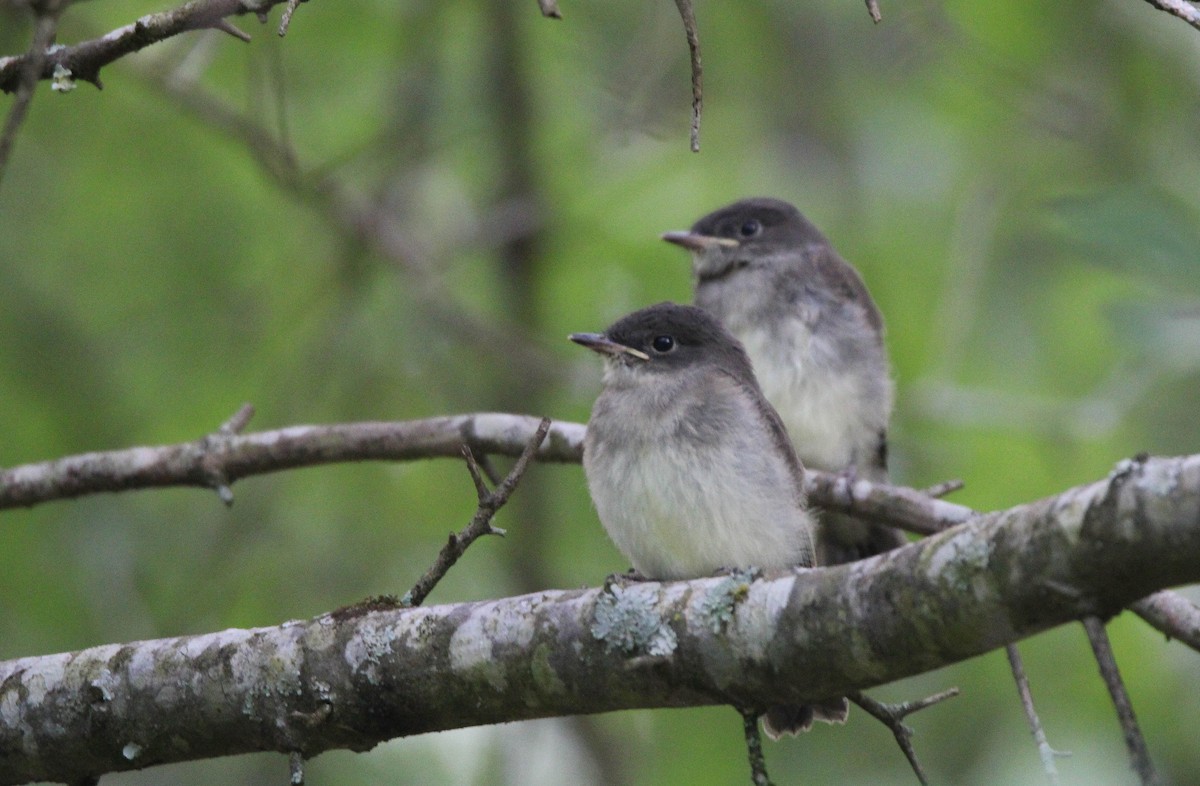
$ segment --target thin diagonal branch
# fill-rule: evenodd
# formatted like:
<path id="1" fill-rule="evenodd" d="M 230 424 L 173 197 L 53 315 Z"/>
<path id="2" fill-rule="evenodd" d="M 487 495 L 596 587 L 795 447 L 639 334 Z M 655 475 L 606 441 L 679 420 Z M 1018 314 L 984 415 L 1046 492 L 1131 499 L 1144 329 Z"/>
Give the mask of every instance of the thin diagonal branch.
<path id="1" fill-rule="evenodd" d="M 488 534 L 503 535 L 504 531 L 493 527 L 492 521 L 496 513 L 508 500 L 549 432 L 551 422 L 550 418 L 543 418 L 520 456 L 507 476 L 492 492 L 488 490 L 470 447 L 464 444 L 462 452 L 477 493 L 478 507 L 470 523 L 457 534 L 451 534 L 439 553 L 434 563 L 401 600 L 402 605 L 419 607 L 432 590 L 475 540 Z"/>
<path id="2" fill-rule="evenodd" d="M 933 485 L 922 490 L 922 493 L 927 496 L 940 499 L 964 488 L 966 484 L 960 479 L 951 479 Z"/>
<path id="3" fill-rule="evenodd" d="M 34 95 L 37 82 L 47 60 L 50 47 L 55 37 L 61 5 L 60 0 L 52 0 L 39 7 L 36 18 L 33 39 L 29 50 L 20 64 L 14 69 L 16 97 L 5 120 L 3 129 L 0 133 L 0 183 L 2 183 L 8 162 L 15 144 L 17 134 L 26 117 Z"/>
<path id="4" fill-rule="evenodd" d="M 922 786 L 928 786 L 929 781 L 916 755 L 911 739 L 913 730 L 902 722 L 906 716 L 959 695 L 959 689 L 955 687 L 919 700 L 892 704 L 880 702 L 859 691 L 854 691 L 847 694 L 848 698 L 891 730 L 897 742 Z"/>
<path id="5" fill-rule="evenodd" d="M 1019 650 L 1015 644 L 1011 644 L 1006 647 L 1006 651 L 1014 679 L 1026 717 L 1039 752 L 1049 783 L 1055 786 L 1060 782 L 1054 760 L 1056 755 L 1061 755 L 1049 745 L 1044 729 L 1034 706 L 1032 694 Z"/>
<path id="6" fill-rule="evenodd" d="M 1095 615 L 1087 615 L 1082 621 L 1098 665 L 1101 676 L 1111 696 L 1131 759 L 1133 768 L 1144 786 L 1153 786 L 1162 783 L 1149 756 L 1149 752 L 1118 668 L 1103 621 Z"/>
<path id="7" fill-rule="evenodd" d="M 1200 29 L 1200 9 L 1185 0 L 1145 0 L 1151 5 L 1174 16 L 1186 22 L 1195 28 Z"/>
<path id="8" fill-rule="evenodd" d="M 291 22 L 292 17 L 300 4 L 304 0 L 286 0 L 286 5 L 283 13 L 281 16 L 280 24 L 278 30 L 278 35 L 282 37 L 286 36 Z"/>

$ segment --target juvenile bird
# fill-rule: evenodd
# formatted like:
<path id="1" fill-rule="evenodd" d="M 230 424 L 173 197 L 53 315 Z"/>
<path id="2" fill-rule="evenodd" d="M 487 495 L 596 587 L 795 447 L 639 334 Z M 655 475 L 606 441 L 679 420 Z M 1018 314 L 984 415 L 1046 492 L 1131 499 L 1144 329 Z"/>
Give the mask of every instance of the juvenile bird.
<path id="1" fill-rule="evenodd" d="M 695 304 L 717 318 L 745 347 L 766 397 L 780 413 L 798 457 L 809 467 L 881 481 L 887 480 L 887 433 L 893 400 L 893 389 L 883 337 L 883 318 L 855 269 L 837 254 L 823 234 L 791 204 L 770 197 L 742 200 L 702 217 L 687 231 L 665 233 L 662 238 L 691 251 Z M 895 548 L 907 542 L 901 531 L 841 514 L 822 513 L 816 539 L 819 564 L 849 562 Z"/>
<path id="2" fill-rule="evenodd" d="M 604 355 L 603 389 L 593 407 L 584 444 L 583 466 L 598 516 L 612 540 L 643 577 L 662 580 L 698 578 L 726 568 L 810 566 L 814 564 L 813 521 L 806 508 L 803 472 L 781 420 L 762 393 L 743 346 L 712 316 L 695 307 L 663 303 L 629 314 L 601 333 L 573 333 L 571 340 Z M 845 699 L 835 699 L 812 706 L 770 709 L 763 724 L 771 737 L 808 728 L 814 718 L 842 722 L 848 709 Z"/>

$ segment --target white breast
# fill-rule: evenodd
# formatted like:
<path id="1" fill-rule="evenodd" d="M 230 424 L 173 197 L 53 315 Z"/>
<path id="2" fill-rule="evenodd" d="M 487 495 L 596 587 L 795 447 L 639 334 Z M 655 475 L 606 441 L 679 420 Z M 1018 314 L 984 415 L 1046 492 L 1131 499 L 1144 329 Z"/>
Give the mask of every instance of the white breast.
<path id="1" fill-rule="evenodd" d="M 774 449 L 764 428 L 738 429 L 713 440 L 711 433 L 689 441 L 687 450 L 679 450 L 682 418 L 704 396 L 731 394 L 730 390 L 707 391 L 686 384 L 655 399 L 653 417 L 647 417 L 646 397 L 613 397 L 607 390 L 598 401 L 585 445 L 584 466 L 599 517 L 616 545 L 639 572 L 650 578 L 677 579 L 708 575 L 721 568 L 752 567 L 771 568 L 813 564 L 812 521 L 800 505 L 796 484 L 787 464 L 771 453 Z M 750 405 L 739 416 L 759 424 L 761 415 Z M 623 406 L 637 401 L 641 407 Z"/>
<path id="2" fill-rule="evenodd" d="M 780 414 L 799 456 L 806 466 L 838 472 L 850 464 L 869 461 L 880 432 L 886 425 L 891 401 L 872 388 L 862 369 L 836 368 L 814 350 L 811 333 L 803 321 L 797 317 L 785 332 L 771 333 L 750 327 L 734 331 L 747 350 L 764 394 Z M 781 341 L 780 334 L 789 338 Z"/>

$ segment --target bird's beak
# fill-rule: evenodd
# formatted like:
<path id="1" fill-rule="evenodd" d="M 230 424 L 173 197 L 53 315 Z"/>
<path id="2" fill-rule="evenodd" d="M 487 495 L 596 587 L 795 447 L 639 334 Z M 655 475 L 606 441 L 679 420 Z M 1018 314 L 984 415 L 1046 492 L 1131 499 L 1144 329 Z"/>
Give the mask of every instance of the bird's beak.
<path id="1" fill-rule="evenodd" d="M 719 247 L 736 247 L 740 244 L 735 239 L 697 234 L 687 231 L 671 231 L 660 235 L 663 240 L 680 246 L 694 252 L 703 252 L 709 249 Z"/>
<path id="2" fill-rule="evenodd" d="M 599 353 L 615 357 L 622 355 L 628 355 L 643 361 L 649 361 L 649 357 L 646 353 L 611 340 L 606 335 L 595 333 L 576 333 L 569 336 L 570 340 Z"/>

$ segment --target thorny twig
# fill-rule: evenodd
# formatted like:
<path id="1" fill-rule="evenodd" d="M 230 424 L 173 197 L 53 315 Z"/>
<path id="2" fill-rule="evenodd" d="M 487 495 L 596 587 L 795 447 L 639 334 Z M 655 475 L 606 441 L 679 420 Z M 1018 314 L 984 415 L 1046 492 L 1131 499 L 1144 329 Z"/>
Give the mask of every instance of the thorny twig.
<path id="1" fill-rule="evenodd" d="M 457 534 L 451 534 L 439 553 L 434 563 L 401 600 L 402 605 L 419 606 L 442 578 L 476 539 L 487 534 L 504 534 L 503 530 L 493 527 L 491 522 L 497 511 L 507 502 L 547 434 L 551 423 L 550 418 L 543 418 L 533 436 L 507 476 L 494 490 L 489 491 L 483 479 L 470 447 L 464 444 L 462 452 L 478 495 L 477 511 L 469 524 Z"/>
<path id="2" fill-rule="evenodd" d="M 1014 678 L 1025 714 L 1040 755 L 1048 780 L 1053 786 L 1057 786 L 1059 780 L 1054 761 L 1055 755 L 1066 755 L 1056 751 L 1049 745 L 1045 732 L 1035 708 L 1027 676 L 1024 670 L 1022 658 L 1016 645 L 1011 643 L 1006 648 L 1011 670 Z"/>
<path id="3" fill-rule="evenodd" d="M 918 760 L 911 742 L 912 729 L 902 722 L 906 716 L 958 695 L 959 689 L 954 687 L 917 701 L 905 702 L 894 704 L 880 702 L 859 691 L 848 693 L 848 698 L 890 729 L 922 786 L 928 786 L 928 779 Z"/>
<path id="4" fill-rule="evenodd" d="M 1150 758 L 1148 750 L 1118 668 L 1103 621 L 1094 615 L 1083 617 L 1082 622 L 1095 656 L 1101 676 L 1111 696 L 1131 759 L 1133 768 L 1144 786 L 1151 786 L 1162 783 Z"/>

